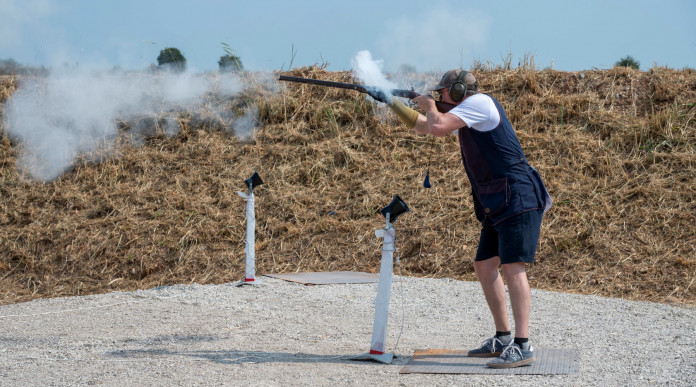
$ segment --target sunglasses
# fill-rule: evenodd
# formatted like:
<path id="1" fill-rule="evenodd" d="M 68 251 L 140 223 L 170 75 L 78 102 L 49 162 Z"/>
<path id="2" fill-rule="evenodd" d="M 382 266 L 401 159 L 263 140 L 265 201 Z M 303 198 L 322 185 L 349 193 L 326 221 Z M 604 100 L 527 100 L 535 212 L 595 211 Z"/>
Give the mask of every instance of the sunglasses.
<path id="1" fill-rule="evenodd" d="M 444 90 L 447 90 L 445 89 L 441 89 L 439 90 L 430 91 L 432 96 L 436 101 L 440 101 L 442 97 L 443 93 Z"/>

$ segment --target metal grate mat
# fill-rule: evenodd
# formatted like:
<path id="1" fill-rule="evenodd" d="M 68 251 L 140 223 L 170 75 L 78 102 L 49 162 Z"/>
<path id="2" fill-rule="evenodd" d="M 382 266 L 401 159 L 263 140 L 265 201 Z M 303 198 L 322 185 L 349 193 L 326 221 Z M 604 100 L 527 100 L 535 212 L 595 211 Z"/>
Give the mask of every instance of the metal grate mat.
<path id="1" fill-rule="evenodd" d="M 565 374 L 577 373 L 579 369 L 579 356 L 577 350 L 569 349 L 535 349 L 535 362 L 530 365 L 514 368 L 500 369 L 490 368 L 485 365 L 491 358 L 468 357 L 466 350 L 428 349 L 426 350 L 416 350 L 413 357 L 400 372 L 401 374 L 418 373 L 447 374 L 523 374 L 542 375 Z"/>

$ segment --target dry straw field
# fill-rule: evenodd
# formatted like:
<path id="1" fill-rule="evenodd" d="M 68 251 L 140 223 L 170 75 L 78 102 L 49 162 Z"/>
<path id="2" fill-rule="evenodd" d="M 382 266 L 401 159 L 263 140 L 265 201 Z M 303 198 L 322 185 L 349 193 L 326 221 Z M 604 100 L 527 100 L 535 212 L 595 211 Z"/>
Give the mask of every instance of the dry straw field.
<path id="1" fill-rule="evenodd" d="M 52 182 L 33 181 L 16 168 L 20 145 L 0 130 L 0 304 L 14 303 L 38 298 L 89 294 L 173 284 L 233 282 L 242 278 L 245 230 L 244 200 L 235 193 L 244 189 L 243 181 L 256 170 L 266 183 L 256 190 L 257 235 L 256 242 L 257 273 L 344 270 L 377 272 L 382 242 L 373 233 L 384 224 L 378 211 L 398 193 L 412 209 L 396 223 L 402 275 L 474 280 L 472 261 L 479 233 L 455 136 L 431 140 L 413 133 L 358 92 L 287 83 L 277 92 L 251 87 L 240 96 L 217 102 L 237 115 L 253 104 L 259 112 L 255 138 L 244 141 L 235 137 L 226 123 L 209 114 L 204 103 L 198 110 L 178 112 L 181 131 L 171 138 L 161 133 L 156 117 L 149 117 L 153 132 L 142 143 L 128 140 L 135 122 L 118 122 L 121 137 L 117 152 L 99 163 L 88 157 L 79 158 L 71 170 Z M 556 203 L 545 218 L 536 263 L 529 268 L 531 285 L 537 288 L 659 302 L 696 304 L 696 71 L 655 68 L 645 71 L 622 68 L 573 72 L 521 68 L 487 70 L 474 68 L 483 90 L 498 98 L 506 109 L 530 161 L 542 174 Z M 285 74 L 354 83 L 349 72 L 329 72 L 320 66 L 293 69 Z M 0 85 L 0 102 L 5 101 L 21 83 L 17 78 L 4 77 Z M 433 189 L 422 188 L 429 157 Z"/>

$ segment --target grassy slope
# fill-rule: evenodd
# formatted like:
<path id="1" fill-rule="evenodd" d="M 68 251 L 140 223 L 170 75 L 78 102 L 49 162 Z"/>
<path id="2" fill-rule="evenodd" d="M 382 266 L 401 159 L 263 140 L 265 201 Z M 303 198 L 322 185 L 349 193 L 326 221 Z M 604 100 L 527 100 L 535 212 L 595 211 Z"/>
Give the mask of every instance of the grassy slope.
<path id="1" fill-rule="evenodd" d="M 279 94 L 253 88 L 239 98 L 222 102 L 229 111 L 242 111 L 247 104 L 258 105 L 260 122 L 254 141 L 242 142 L 196 112 L 180 112 L 181 131 L 176 137 L 151 136 L 140 146 L 130 141 L 129 123 L 123 123 L 117 154 L 100 163 L 78 160 L 74 169 L 52 182 L 31 182 L 16 169 L 18 146 L 0 131 L 0 304 L 40 298 L 143 288 L 176 283 L 221 283 L 242 278 L 245 223 L 243 201 L 236 193 L 254 170 L 267 182 L 257 190 L 257 272 L 333 270 L 378 271 L 380 242 L 374 235 L 384 219 L 375 213 L 398 193 L 413 210 L 396 223 L 403 274 L 474 279 L 472 260 L 479 235 L 455 136 L 432 141 L 411 132 L 356 92 L 291 84 Z M 655 68 L 645 72 L 628 69 L 595 70 L 575 73 L 518 69 L 476 72 L 483 90 L 497 97 L 507 110 L 530 162 L 541 172 L 556 203 L 544 222 L 537 262 L 529 269 L 532 287 L 655 301 L 696 303 L 696 105 L 696 72 Z M 316 67 L 292 70 L 292 75 L 351 82 L 350 73 L 328 72 Z M 18 83 L 13 77 L 0 80 L 0 101 L 9 97 Z M 429 157 L 433 189 L 421 188 Z"/>

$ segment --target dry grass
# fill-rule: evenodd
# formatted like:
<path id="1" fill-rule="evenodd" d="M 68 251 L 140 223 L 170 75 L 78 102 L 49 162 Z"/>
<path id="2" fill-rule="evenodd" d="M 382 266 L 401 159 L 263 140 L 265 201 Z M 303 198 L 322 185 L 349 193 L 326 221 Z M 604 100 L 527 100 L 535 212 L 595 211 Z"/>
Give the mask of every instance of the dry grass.
<path id="1" fill-rule="evenodd" d="M 255 139 L 245 143 L 230 135 L 222 123 L 205 120 L 205 110 L 179 113 L 182 131 L 171 139 L 156 129 L 141 147 L 128 142 L 130 122 L 121 123 L 123 140 L 117 154 L 102 162 L 78 161 L 72 171 L 49 183 L 30 181 L 16 170 L 17 147 L 0 131 L 0 304 L 37 298 L 96 293 L 180 283 L 222 283 L 242 278 L 245 224 L 243 200 L 235 193 L 255 170 L 267 182 L 257 190 L 257 272 L 333 270 L 378 271 L 380 245 L 373 232 L 384 224 L 377 212 L 398 193 L 413 210 L 396 223 L 403 274 L 474 280 L 472 261 L 478 237 L 466 176 L 461 165 L 456 137 L 440 138 L 432 142 L 407 130 L 392 118 L 385 120 L 376 115 L 374 106 L 356 92 L 292 84 L 276 95 L 260 87 L 226 103 L 227 109 L 236 113 L 252 103 L 259 108 L 260 124 Z M 477 72 L 482 89 L 497 97 L 507 110 L 531 163 L 541 172 L 556 203 L 546 216 L 536 263 L 529 268 L 532 287 L 660 302 L 696 303 L 696 85 L 696 72 L 655 68 L 645 72 L 629 69 L 594 70 L 575 73 L 524 68 Z M 351 74 L 312 67 L 291 70 L 291 75 L 352 82 Z M 14 78 L 0 78 L 0 102 L 7 98 L 18 85 Z M 427 161 L 432 150 L 431 190 L 422 188 Z"/>

